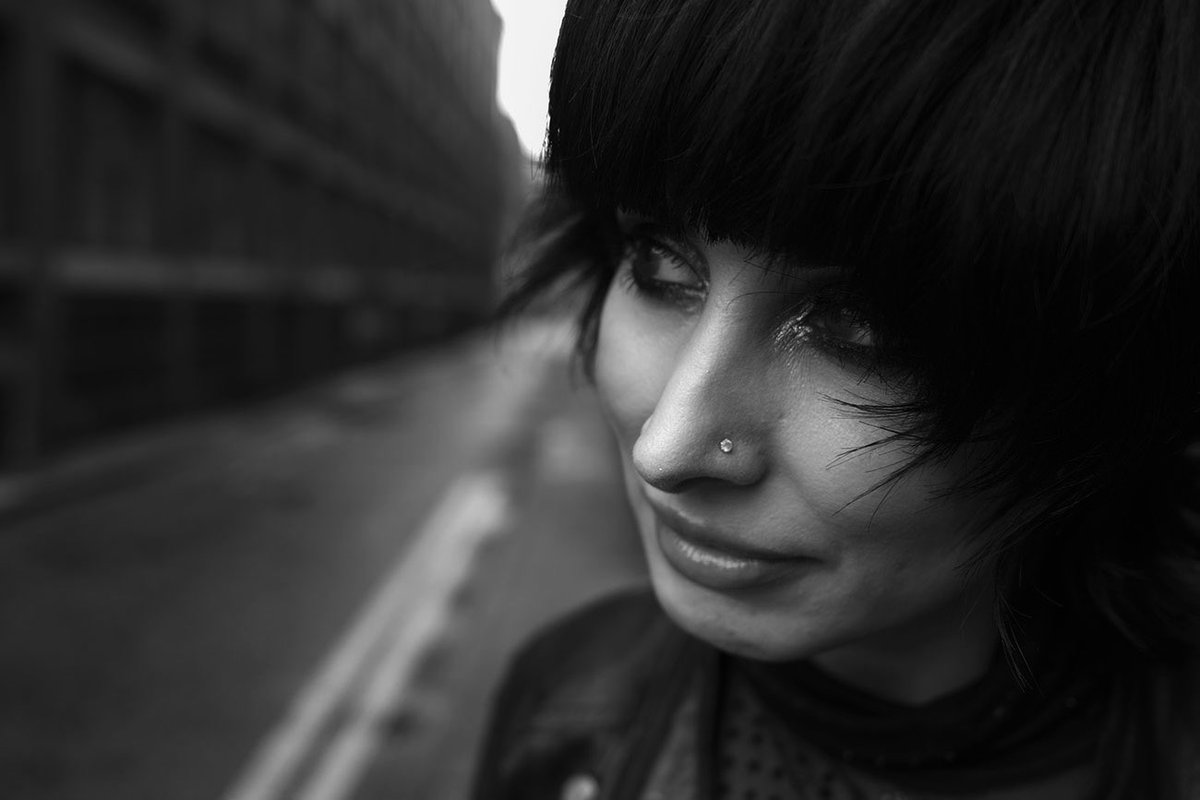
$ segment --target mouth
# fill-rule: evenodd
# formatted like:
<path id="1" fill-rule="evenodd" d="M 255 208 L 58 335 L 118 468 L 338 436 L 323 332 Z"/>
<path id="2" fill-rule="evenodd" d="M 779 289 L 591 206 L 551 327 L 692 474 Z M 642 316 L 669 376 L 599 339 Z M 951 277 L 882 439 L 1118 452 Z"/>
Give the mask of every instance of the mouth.
<path id="1" fill-rule="evenodd" d="M 813 558 L 760 548 L 754 548 L 730 541 L 731 537 L 673 511 L 650 502 L 654 517 L 655 539 L 669 566 L 688 580 L 717 591 L 730 591 L 755 588 L 777 583 L 812 567 L 817 562 Z"/>

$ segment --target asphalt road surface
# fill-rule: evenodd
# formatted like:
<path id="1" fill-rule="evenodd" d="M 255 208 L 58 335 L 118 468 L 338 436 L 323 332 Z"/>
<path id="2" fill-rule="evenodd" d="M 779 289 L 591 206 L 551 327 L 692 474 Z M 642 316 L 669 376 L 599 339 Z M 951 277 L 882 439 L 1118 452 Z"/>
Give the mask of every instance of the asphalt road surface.
<path id="1" fill-rule="evenodd" d="M 465 796 L 489 696 L 513 647 L 533 629 L 586 599 L 645 579 L 616 476 L 615 453 L 587 388 L 571 386 L 563 326 L 536 322 L 499 339 L 488 333 L 347 374 L 297 395 L 137 434 L 73 456 L 38 478 L 0 486 L 0 797 L 10 800 L 451 800 Z"/>

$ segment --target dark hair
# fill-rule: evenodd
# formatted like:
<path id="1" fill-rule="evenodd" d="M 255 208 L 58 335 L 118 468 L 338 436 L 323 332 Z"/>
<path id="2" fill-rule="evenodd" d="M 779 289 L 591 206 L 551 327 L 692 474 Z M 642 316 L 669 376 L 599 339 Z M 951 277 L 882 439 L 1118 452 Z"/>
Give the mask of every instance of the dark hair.
<path id="1" fill-rule="evenodd" d="M 966 442 L 982 442 L 990 454 L 956 491 L 1003 490 L 1009 523 L 991 545 L 1007 603 L 1022 589 L 1052 594 L 1078 622 L 1133 654 L 1172 657 L 1196 647 L 1200 600 L 1197 534 L 1177 517 L 1179 502 L 1195 493 L 1183 454 L 1195 431 L 1200 372 L 1200 5 L 1180 0 L 1028 0 L 1017 2 L 846 0 L 570 0 L 562 26 L 553 71 L 545 163 L 551 195 L 540 225 L 556 232 L 509 303 L 515 307 L 568 275 L 590 287 L 578 347 L 588 365 L 604 292 L 623 251 L 613 217 L 621 208 L 804 263 L 847 265 L 881 345 L 881 358 L 905 366 L 915 388 L 900 405 L 859 407 L 890 439 L 911 442 L 919 454 L 911 467 L 943 458 Z M 1015 617 L 1001 608 L 1002 631 Z"/>

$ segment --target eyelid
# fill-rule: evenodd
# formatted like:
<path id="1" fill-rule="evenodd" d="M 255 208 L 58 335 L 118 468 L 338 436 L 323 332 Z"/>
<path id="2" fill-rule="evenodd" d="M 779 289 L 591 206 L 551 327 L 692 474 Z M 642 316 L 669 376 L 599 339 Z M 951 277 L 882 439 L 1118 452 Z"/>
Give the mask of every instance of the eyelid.
<path id="1" fill-rule="evenodd" d="M 663 225 L 647 220 L 633 220 L 634 224 L 627 228 L 626 236 L 647 238 L 670 250 L 690 266 L 706 287 L 710 281 L 710 272 L 707 259 L 702 251 L 698 248 L 684 235 Z"/>

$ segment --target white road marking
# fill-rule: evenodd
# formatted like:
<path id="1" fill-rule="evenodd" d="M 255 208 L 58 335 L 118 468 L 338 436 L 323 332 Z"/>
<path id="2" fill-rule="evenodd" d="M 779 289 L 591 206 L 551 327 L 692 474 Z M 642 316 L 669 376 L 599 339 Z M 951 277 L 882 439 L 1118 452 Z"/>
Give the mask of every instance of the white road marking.
<path id="1" fill-rule="evenodd" d="M 379 741 L 381 726 L 402 696 L 416 664 L 443 627 L 454 592 L 468 576 L 478 546 L 505 526 L 510 505 L 499 473 L 481 472 L 461 476 L 448 490 L 368 604 L 263 744 L 223 800 L 279 800 L 285 796 L 305 800 L 341 800 L 353 790 Z M 346 710 L 340 729 L 329 731 L 335 712 Z M 317 744 L 328 742 L 316 752 Z"/>

